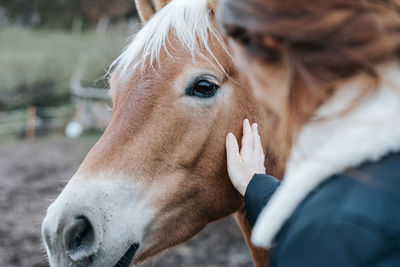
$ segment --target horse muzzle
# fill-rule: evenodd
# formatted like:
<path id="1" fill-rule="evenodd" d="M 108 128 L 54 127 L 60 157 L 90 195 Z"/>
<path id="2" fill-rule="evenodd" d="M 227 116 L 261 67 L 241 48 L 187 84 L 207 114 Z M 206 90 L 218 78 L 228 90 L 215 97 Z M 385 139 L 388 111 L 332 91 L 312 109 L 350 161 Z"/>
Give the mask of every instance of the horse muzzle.
<path id="1" fill-rule="evenodd" d="M 88 212 L 83 213 L 79 208 L 79 213 L 69 211 L 64 213 L 55 223 L 50 217 L 46 217 L 42 227 L 42 234 L 49 256 L 55 256 L 58 260 L 59 264 L 69 264 L 65 266 L 75 265 L 88 265 L 93 259 L 99 251 L 102 240 L 102 234 L 100 222 L 92 216 L 88 216 Z"/>
<path id="2" fill-rule="evenodd" d="M 53 204 L 49 206 L 47 213 L 42 225 L 42 234 L 51 267 L 72 266 L 107 267 L 111 266 L 122 267 L 129 267 L 140 246 L 140 241 L 143 237 L 146 226 L 151 219 L 153 213 L 147 196 L 143 194 L 143 189 L 129 181 L 109 179 L 104 180 L 84 179 L 74 177 Z"/>

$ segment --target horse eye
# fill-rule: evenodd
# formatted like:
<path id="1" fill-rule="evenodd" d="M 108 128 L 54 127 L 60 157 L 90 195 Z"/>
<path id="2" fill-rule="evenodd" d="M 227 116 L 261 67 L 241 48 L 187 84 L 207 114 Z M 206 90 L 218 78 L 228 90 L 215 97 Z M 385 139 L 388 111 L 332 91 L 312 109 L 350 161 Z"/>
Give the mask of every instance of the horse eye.
<path id="1" fill-rule="evenodd" d="M 219 86 L 212 82 L 204 79 L 202 79 L 197 81 L 193 84 L 191 88 L 188 88 L 187 93 L 190 96 L 195 96 L 204 98 L 208 98 L 213 97 L 217 90 L 218 90 Z"/>

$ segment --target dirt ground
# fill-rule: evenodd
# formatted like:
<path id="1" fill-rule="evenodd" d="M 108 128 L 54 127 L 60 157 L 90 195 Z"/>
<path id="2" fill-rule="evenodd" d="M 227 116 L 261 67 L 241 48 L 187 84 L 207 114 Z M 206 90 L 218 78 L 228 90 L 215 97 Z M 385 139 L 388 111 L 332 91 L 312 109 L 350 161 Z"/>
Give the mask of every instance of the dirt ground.
<path id="1" fill-rule="evenodd" d="M 87 152 L 94 143 L 96 138 L 86 137 L 75 140 L 69 140 L 60 136 L 38 139 L 33 142 L 24 141 L 22 142 L 0 143 L 0 267 L 41 267 L 48 266 L 40 236 L 40 227 L 45 211 L 51 200 L 57 196 L 70 177 L 74 173 Z M 249 252 L 233 219 L 229 217 L 212 224 L 193 238 L 180 246 L 171 249 L 145 264 L 145 266 L 172 266 L 176 267 L 183 266 L 252 266 Z"/>

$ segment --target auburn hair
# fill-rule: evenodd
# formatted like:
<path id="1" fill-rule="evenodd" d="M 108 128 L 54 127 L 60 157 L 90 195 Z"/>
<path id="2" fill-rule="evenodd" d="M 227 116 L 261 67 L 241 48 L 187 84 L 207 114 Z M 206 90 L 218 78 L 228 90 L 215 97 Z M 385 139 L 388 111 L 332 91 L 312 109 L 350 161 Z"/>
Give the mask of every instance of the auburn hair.
<path id="1" fill-rule="evenodd" d="M 375 66 L 380 63 L 396 58 L 400 60 L 400 0 L 224 0 L 219 4 L 218 21 L 223 31 L 238 42 L 242 44 L 250 55 L 268 64 L 274 64 L 283 60 L 287 63 L 290 75 L 289 88 L 289 97 L 287 104 L 286 124 L 290 124 L 299 127 L 312 118 L 317 108 L 332 95 L 336 88 L 338 83 L 359 73 L 366 73 L 378 83 L 379 79 Z"/>

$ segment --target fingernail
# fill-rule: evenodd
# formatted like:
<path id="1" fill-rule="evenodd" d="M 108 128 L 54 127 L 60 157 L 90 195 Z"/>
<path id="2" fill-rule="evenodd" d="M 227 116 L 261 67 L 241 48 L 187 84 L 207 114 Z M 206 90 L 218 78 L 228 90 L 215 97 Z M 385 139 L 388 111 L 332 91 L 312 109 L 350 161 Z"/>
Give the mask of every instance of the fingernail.
<path id="1" fill-rule="evenodd" d="M 254 125 L 255 129 L 258 129 L 258 124 L 256 123 L 252 124 Z"/>
<path id="2" fill-rule="evenodd" d="M 227 137 L 229 137 L 227 138 L 231 140 L 234 136 L 233 133 L 228 133 Z"/>

